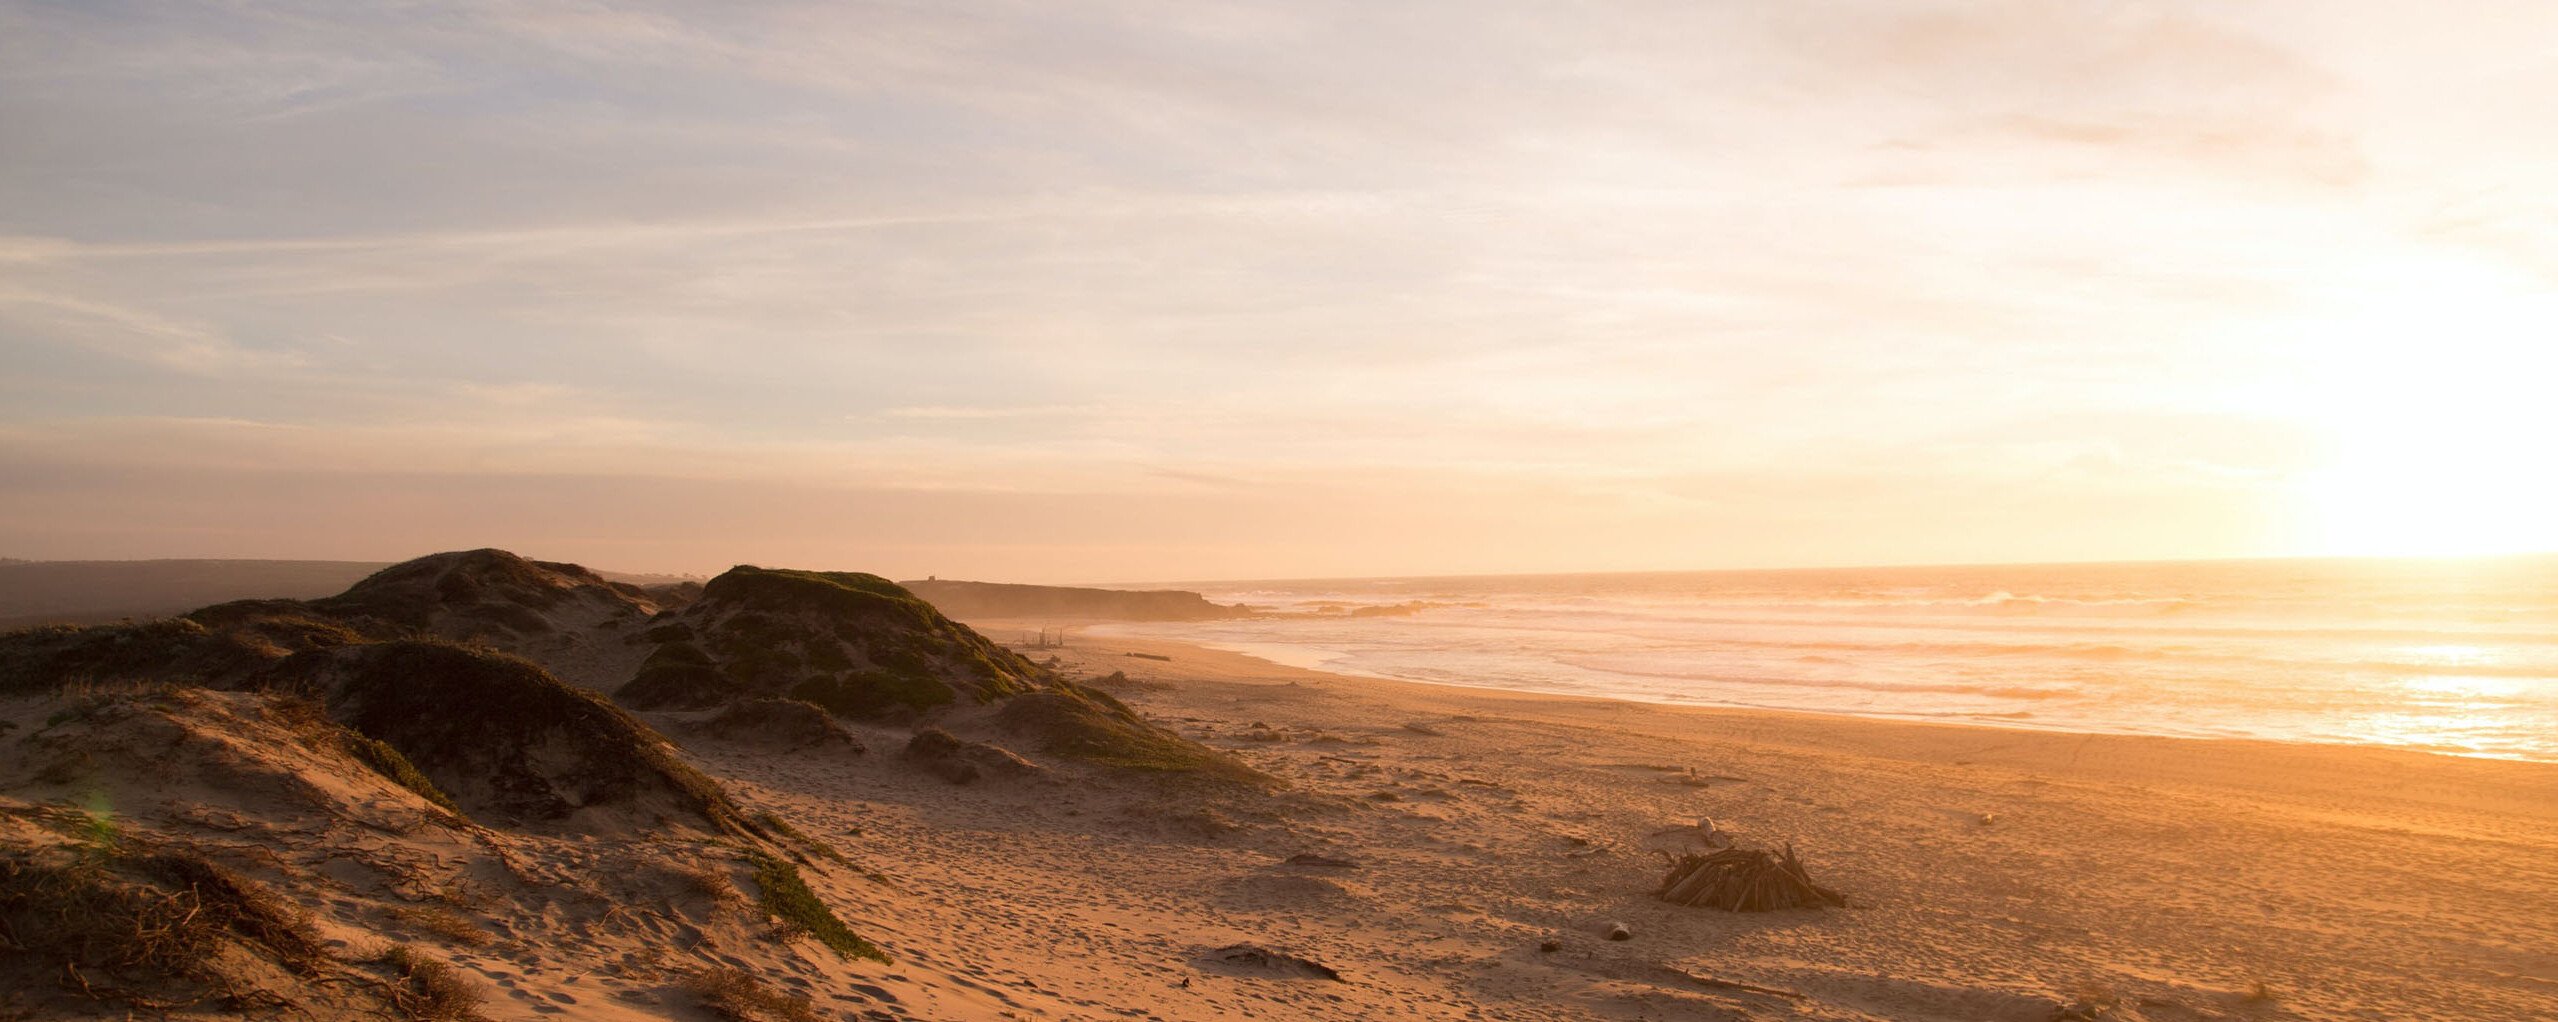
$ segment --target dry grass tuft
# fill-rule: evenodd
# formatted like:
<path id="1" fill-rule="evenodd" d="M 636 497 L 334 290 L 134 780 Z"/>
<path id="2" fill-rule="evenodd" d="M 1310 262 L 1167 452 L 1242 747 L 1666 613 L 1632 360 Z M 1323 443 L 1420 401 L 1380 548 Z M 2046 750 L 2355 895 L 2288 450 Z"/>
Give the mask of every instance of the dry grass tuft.
<path id="1" fill-rule="evenodd" d="M 665 868 L 667 875 L 673 879 L 678 890 L 695 898 L 718 904 L 736 904 L 745 900 L 728 875 L 716 869 L 702 865 L 671 865 Z"/>
<path id="2" fill-rule="evenodd" d="M 12 935 L 12 950 L 48 963 L 66 987 L 93 997 L 151 1004 L 138 990 L 177 991 L 244 1002 L 261 992 L 234 972 L 235 950 L 263 957 L 296 975 L 313 975 L 326 960 L 319 937 L 306 918 L 281 899 L 225 868 L 186 852 L 131 853 L 100 843 L 72 853 L 50 855 L 27 849 L 0 850 L 0 933 Z"/>
<path id="3" fill-rule="evenodd" d="M 392 1007 L 411 1022 L 483 1022 L 477 1008 L 484 995 L 478 987 L 463 977 L 448 963 L 426 957 L 406 947 L 394 945 L 382 951 L 376 960 L 391 967 L 397 977 L 386 993 Z"/>
<path id="4" fill-rule="evenodd" d="M 813 1022 L 818 1018 L 808 997 L 777 992 L 753 974 L 732 967 L 720 966 L 694 973 L 684 984 L 685 989 L 699 1000 L 701 1006 L 727 1022 Z"/>
<path id="5" fill-rule="evenodd" d="M 486 946 L 496 939 L 477 923 L 451 909 L 430 905 L 399 905 L 388 908 L 388 914 L 401 924 L 412 930 L 441 938 L 454 943 L 473 947 Z"/>

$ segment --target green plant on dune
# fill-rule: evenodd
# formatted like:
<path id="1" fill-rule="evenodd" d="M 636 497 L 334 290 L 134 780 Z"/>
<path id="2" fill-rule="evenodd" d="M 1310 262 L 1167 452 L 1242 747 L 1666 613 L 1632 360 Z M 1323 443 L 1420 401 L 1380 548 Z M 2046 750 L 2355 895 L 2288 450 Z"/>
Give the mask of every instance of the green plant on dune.
<path id="1" fill-rule="evenodd" d="M 420 796 L 440 808 L 459 816 L 463 814 L 460 806 L 421 772 L 397 749 L 382 741 L 350 731 L 344 734 L 345 745 L 350 753 L 382 776 Z"/>
<path id="2" fill-rule="evenodd" d="M 777 815 L 768 812 L 757 815 L 757 821 L 778 839 L 797 844 L 812 854 L 848 866 L 852 864 L 851 860 L 833 845 L 807 834 Z"/>
<path id="3" fill-rule="evenodd" d="M 759 853 L 749 853 L 759 891 L 759 904 L 768 915 L 788 926 L 810 935 L 846 959 L 863 958 L 885 964 L 892 961 L 886 953 L 842 923 L 805 883 L 796 866 L 788 861 Z"/>
<path id="4" fill-rule="evenodd" d="M 658 645 L 620 692 L 620 699 L 641 709 L 699 709 L 714 706 L 742 694 L 745 690 L 729 674 L 719 669 L 708 654 L 688 640 L 675 640 Z"/>

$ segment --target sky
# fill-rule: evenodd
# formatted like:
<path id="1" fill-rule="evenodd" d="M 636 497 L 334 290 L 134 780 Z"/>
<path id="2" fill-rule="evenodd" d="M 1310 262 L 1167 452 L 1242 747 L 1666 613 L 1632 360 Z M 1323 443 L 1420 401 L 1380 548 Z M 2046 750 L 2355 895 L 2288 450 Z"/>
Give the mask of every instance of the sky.
<path id="1" fill-rule="evenodd" d="M 0 2 L 0 556 L 393 558 L 480 545 L 621 570 L 711 572 L 737 562 L 1030 582 L 2558 550 L 2558 400 L 2558 4 L 2211 2 L 1095 3 Z"/>

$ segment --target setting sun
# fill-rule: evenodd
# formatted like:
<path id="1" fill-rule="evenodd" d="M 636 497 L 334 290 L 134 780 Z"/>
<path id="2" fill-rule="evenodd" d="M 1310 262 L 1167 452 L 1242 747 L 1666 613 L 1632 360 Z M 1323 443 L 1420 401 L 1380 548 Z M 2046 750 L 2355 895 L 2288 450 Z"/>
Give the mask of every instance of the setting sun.
<path id="1" fill-rule="evenodd" d="M 2399 263 L 2331 296 L 2336 310 L 2311 327 L 2309 366 L 2296 384 L 2311 401 L 2305 410 L 2326 442 L 2321 464 L 2309 472 L 2304 489 L 2311 512 L 2308 551 L 2342 555 L 2451 555 L 2558 549 L 2558 473 L 2547 472 L 2540 448 L 2558 438 L 2558 404 L 2550 389 L 2558 370 L 2558 293 L 2535 280 L 2473 259 Z"/>

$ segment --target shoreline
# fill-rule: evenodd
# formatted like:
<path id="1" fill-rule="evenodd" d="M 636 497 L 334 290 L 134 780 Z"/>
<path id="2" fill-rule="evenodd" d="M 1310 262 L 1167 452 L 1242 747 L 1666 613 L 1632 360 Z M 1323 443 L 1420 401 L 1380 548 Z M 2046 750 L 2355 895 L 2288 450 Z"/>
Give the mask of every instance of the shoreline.
<path id="1" fill-rule="evenodd" d="M 1277 670 L 1299 671 L 1331 678 L 1465 692 L 1499 693 L 1718 713 L 1759 714 L 1891 725 L 1952 728 L 2070 738 L 2077 736 L 2251 745 L 2282 748 L 2356 750 L 2465 761 L 2517 764 L 2548 769 L 2558 778 L 2558 761 L 2424 746 L 2238 734 L 2190 734 L 2167 731 L 2098 729 L 2001 719 L 1954 719 L 1928 716 L 1653 699 L 1634 695 L 1614 695 L 1421 680 L 1286 662 L 1240 647 L 1260 644 L 1224 644 L 1154 636 L 1123 635 L 1107 630 L 1111 625 L 1129 623 L 1097 620 L 1071 622 L 1067 627 L 1092 630 L 1075 633 L 1093 642 L 1142 648 L 1158 645 L 1249 659 Z M 1008 630 L 1021 626 L 1011 618 L 986 621 L 980 630 Z M 1024 649 L 1025 654 L 1044 652 Z"/>

